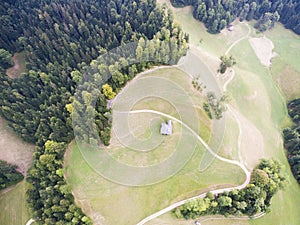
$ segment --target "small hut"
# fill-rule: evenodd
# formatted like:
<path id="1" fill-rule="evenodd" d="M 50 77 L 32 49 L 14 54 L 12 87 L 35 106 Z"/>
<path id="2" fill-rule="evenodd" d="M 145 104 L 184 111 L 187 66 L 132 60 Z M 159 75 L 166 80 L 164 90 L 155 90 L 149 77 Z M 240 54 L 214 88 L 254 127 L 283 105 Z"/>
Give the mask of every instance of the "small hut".
<path id="1" fill-rule="evenodd" d="M 227 26 L 228 31 L 233 31 L 234 29 L 234 25 L 230 24 Z"/>
<path id="2" fill-rule="evenodd" d="M 168 120 L 167 123 L 161 123 L 160 134 L 165 135 L 171 135 L 172 133 L 172 121 L 170 120 Z"/>

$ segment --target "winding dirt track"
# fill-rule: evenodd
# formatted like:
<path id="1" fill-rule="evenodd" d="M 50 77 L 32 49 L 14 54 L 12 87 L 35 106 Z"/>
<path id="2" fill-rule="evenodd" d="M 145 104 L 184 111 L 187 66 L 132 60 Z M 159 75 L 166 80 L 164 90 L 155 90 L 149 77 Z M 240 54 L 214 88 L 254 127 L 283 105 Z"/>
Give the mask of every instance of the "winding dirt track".
<path id="1" fill-rule="evenodd" d="M 171 116 L 164 113 L 151 110 L 138 110 L 126 112 L 123 113 L 143 113 L 147 112 L 149 113 L 153 113 L 167 117 L 181 124 L 189 130 L 202 144 L 214 157 L 222 161 L 239 166 L 246 174 L 246 178 L 243 184 L 235 187 L 219 189 L 210 192 L 214 194 L 217 194 L 236 189 L 241 189 L 245 188 L 250 181 L 251 177 L 251 172 L 247 169 L 243 163 L 243 161 L 240 150 L 242 133 L 242 126 L 240 121 L 237 115 L 237 111 L 232 108 L 233 107 L 228 106 L 229 111 L 233 114 L 238 124 L 239 129 L 238 146 L 238 151 L 239 161 L 231 160 L 220 156 L 213 151 L 197 133 L 183 122 Z M 141 221 L 136 225 L 142 225 L 170 211 L 192 200 L 205 197 L 207 193 L 204 193 L 199 195 L 177 202 L 151 215 Z M 248 27 L 248 33 L 243 37 L 237 40 L 229 46 L 225 54 L 229 53 L 231 49 L 241 41 L 249 37 L 251 30 L 248 24 L 245 25 Z M 223 91 L 226 91 L 229 83 L 234 79 L 235 73 L 232 68 L 232 73 L 229 79 L 224 83 L 223 87 Z M 253 218 L 263 217 L 264 213 L 254 216 Z"/>
<path id="2" fill-rule="evenodd" d="M 213 194 L 217 194 L 222 193 L 226 191 L 230 191 L 236 189 L 241 189 L 245 188 L 248 183 L 250 182 L 251 174 L 247 169 L 241 162 L 224 158 L 215 153 L 195 131 L 182 121 L 174 117 L 164 113 L 158 111 L 145 109 L 145 110 L 121 111 L 114 111 L 117 113 L 135 114 L 140 113 L 151 113 L 163 116 L 168 118 L 179 123 L 189 130 L 198 140 L 209 152 L 211 154 L 216 158 L 222 161 L 239 166 L 244 172 L 246 174 L 246 178 L 243 184 L 240 185 L 235 187 L 228 188 L 224 188 L 211 191 Z M 136 225 L 141 225 L 159 216 L 176 208 L 177 207 L 182 205 L 192 200 L 205 197 L 207 193 L 204 193 L 199 195 L 180 201 L 175 203 L 166 208 L 159 211 L 144 219 Z"/>

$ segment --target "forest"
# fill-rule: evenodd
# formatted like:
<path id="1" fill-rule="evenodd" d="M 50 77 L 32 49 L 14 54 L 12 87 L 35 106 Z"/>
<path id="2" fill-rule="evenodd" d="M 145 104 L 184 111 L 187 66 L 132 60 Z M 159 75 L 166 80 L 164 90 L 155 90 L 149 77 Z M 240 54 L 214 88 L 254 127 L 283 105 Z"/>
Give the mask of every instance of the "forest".
<path id="1" fill-rule="evenodd" d="M 8 187 L 17 183 L 21 181 L 24 177 L 21 172 L 17 171 L 17 167 L 18 166 L 7 163 L 6 161 L 0 160 L 0 190 Z"/>
<path id="2" fill-rule="evenodd" d="M 241 21 L 245 20 L 249 21 L 253 19 L 257 20 L 255 27 L 260 31 L 265 31 L 268 29 L 272 28 L 277 21 L 281 22 L 286 28 L 294 31 L 295 33 L 300 34 L 300 1 L 296 0 L 245 0 L 241 1 L 231 0 L 171 0 L 172 5 L 176 7 L 182 7 L 190 5 L 193 6 L 193 14 L 195 18 L 201 21 L 206 25 L 208 32 L 213 33 L 218 33 L 237 18 Z"/>
<path id="3" fill-rule="evenodd" d="M 92 0 L 74 0 L 70 1 L 60 0 L 19 0 L 0 2 L 0 75 L 0 114 L 21 138 L 37 145 L 32 167 L 27 176 L 27 181 L 31 184 L 31 188 L 27 191 L 27 200 L 34 218 L 41 224 L 91 224 L 91 220 L 75 205 L 71 190 L 64 180 L 63 157 L 67 145 L 76 135 L 78 141 L 108 145 L 110 138 L 111 116 L 107 103 L 124 85 L 138 73 L 154 65 L 167 64 L 173 64 L 187 52 L 188 37 L 174 21 L 172 13 L 165 7 L 157 8 L 155 0 L 140 1 L 136 0 L 108 0 L 104 1 Z M 15 79 L 10 79 L 6 74 L 6 69 L 12 65 L 11 57 L 14 53 L 25 51 L 28 72 Z M 120 52 L 111 50 L 129 43 L 133 43 L 129 52 Z M 83 121 L 86 115 L 94 115 L 95 122 L 89 128 Z M 75 119 L 78 123 L 72 124 L 71 116 Z M 106 55 L 105 59 L 97 56 Z"/>
<path id="4" fill-rule="evenodd" d="M 207 215 L 221 214 L 227 217 L 230 215 L 239 216 L 246 215 L 250 217 L 261 212 L 268 212 L 272 196 L 279 190 L 285 186 L 285 179 L 281 172 L 281 164 L 276 160 L 269 160 L 263 159 L 256 168 L 252 171 L 251 182 L 244 189 L 238 190 L 233 190 L 229 192 L 225 192 L 214 196 L 212 193 L 208 192 L 205 198 L 193 200 L 179 207 L 174 210 L 174 214 L 177 218 L 194 219 L 200 216 Z"/>
<path id="5" fill-rule="evenodd" d="M 300 185 L 300 131 L 300 98 L 296 99 L 295 99 L 288 103 L 287 108 L 288 106 L 288 112 L 291 118 L 294 123 L 294 125 L 283 130 L 284 141 L 284 145 L 287 151 L 286 154 L 293 174 L 295 178 L 298 182 Z"/>

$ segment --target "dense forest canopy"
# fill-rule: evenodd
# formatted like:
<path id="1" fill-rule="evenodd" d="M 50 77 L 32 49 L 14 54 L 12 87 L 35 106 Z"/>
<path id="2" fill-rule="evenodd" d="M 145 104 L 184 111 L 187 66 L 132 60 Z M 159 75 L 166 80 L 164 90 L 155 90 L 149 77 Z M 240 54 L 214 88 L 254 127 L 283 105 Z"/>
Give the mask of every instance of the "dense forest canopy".
<path id="1" fill-rule="evenodd" d="M 18 135 L 27 141 L 37 144 L 33 165 L 28 174 L 27 179 L 33 186 L 27 192 L 29 205 L 38 224 L 91 224 L 91 220 L 76 206 L 69 186 L 65 182 L 63 176 L 63 155 L 67 145 L 74 136 L 71 115 L 76 117 L 76 113 L 94 112 L 95 118 L 95 128 L 104 144 L 109 145 L 111 121 L 107 107 L 107 100 L 139 72 L 158 64 L 173 64 L 186 53 L 188 37 L 174 21 L 171 13 L 166 7 L 158 8 L 155 0 L 51 0 L 19 0 L 15 1 L 1 1 L 0 6 L 0 104 L 0 115 L 5 118 Z M 6 75 L 5 70 L 13 64 L 9 59 L 14 52 L 25 51 L 28 72 L 13 80 Z M 131 55 L 113 54 L 109 60 L 103 61 L 98 56 L 109 52 L 116 47 L 130 42 L 134 42 Z M 84 124 L 80 123 L 74 127 L 74 132 L 79 134 L 86 128 L 86 135 L 80 136 L 81 140 L 91 143 L 98 141 Z M 94 93 L 96 97 L 95 108 L 91 109 L 90 105 L 85 103 Z M 106 84 L 93 91 L 95 81 L 104 80 Z M 81 84 L 83 88 L 74 96 L 77 85 Z M 142 61 L 135 61 L 130 58 L 142 59 Z M 151 60 L 156 56 L 158 60 Z"/>
<path id="2" fill-rule="evenodd" d="M 295 178 L 298 182 L 300 185 L 300 98 L 298 98 L 288 103 L 288 112 L 290 116 L 294 123 L 295 124 L 291 127 L 284 129 L 283 133 L 284 135 L 284 145 L 287 151 L 287 155 L 289 163 L 291 167 L 291 169 Z"/>
<path id="3" fill-rule="evenodd" d="M 285 27 L 294 31 L 295 33 L 300 34 L 300 0 L 171 0 L 171 3 L 176 7 L 181 7 L 191 5 L 194 7 L 193 16 L 203 22 L 204 22 L 210 33 L 217 33 L 224 28 L 238 17 L 239 17 L 240 21 L 253 19 L 257 20 L 256 27 L 258 30 L 263 31 L 273 27 L 275 22 L 280 21 Z"/>

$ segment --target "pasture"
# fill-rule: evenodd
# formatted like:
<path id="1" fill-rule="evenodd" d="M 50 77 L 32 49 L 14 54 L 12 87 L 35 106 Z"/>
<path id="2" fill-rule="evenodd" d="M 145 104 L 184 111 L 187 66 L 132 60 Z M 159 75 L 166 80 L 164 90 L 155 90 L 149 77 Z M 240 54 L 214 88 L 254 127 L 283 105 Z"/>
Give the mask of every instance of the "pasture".
<path id="1" fill-rule="evenodd" d="M 281 130 L 289 121 L 285 107 L 286 98 L 298 95 L 297 82 L 299 75 L 299 66 L 297 62 L 299 51 L 286 51 L 287 48 L 299 48 L 299 37 L 286 30 L 279 25 L 264 34 L 274 45 L 274 51 L 278 54 L 272 61 L 270 68 L 263 65 L 251 45 L 249 38 L 263 38 L 263 34 L 257 34 L 251 24 L 234 22 L 235 29 L 232 33 L 226 30 L 217 35 L 208 34 L 204 26 L 193 18 L 190 7 L 175 9 L 171 7 L 177 21 L 190 36 L 192 47 L 191 52 L 199 57 L 200 61 L 209 68 L 204 70 L 211 75 L 217 75 L 220 56 L 226 53 L 231 54 L 237 59 L 237 64 L 234 68 L 234 78 L 228 83 L 227 90 L 231 95 L 230 108 L 226 119 L 224 135 L 214 140 L 211 135 L 211 130 L 214 126 L 210 124 L 206 116 L 201 109 L 201 96 L 197 93 L 192 91 L 191 82 L 191 77 L 185 76 L 176 77 L 177 72 L 173 69 L 165 70 L 154 70 L 139 77 L 129 83 L 124 91 L 119 94 L 113 106 L 116 111 L 126 111 L 147 109 L 166 113 L 194 128 L 205 141 L 213 145 L 217 140 L 221 156 L 236 159 L 241 159 L 248 168 L 252 169 L 262 157 L 277 159 L 284 165 L 288 184 L 285 190 L 278 193 L 272 201 L 271 212 L 261 218 L 251 220 L 240 218 L 225 218 L 218 216 L 200 218 L 201 224 L 209 225 L 218 224 L 239 224 L 243 225 L 286 224 L 295 225 L 299 224 L 300 213 L 298 207 L 300 200 L 300 190 L 289 169 L 282 143 Z M 93 220 L 97 224 L 134 224 L 145 217 L 175 202 L 210 190 L 242 183 L 244 179 L 242 171 L 236 167 L 214 159 L 208 168 L 203 171 L 199 171 L 199 165 L 205 154 L 205 150 L 198 142 L 191 158 L 177 174 L 164 181 L 144 187 L 130 187 L 114 183 L 104 178 L 91 168 L 84 159 L 78 147 L 74 141 L 70 146 L 66 155 L 65 167 L 67 179 L 73 189 L 77 202 Z M 130 131 L 131 137 L 114 132 L 111 146 L 105 149 L 110 155 L 129 164 L 138 164 L 142 166 L 157 163 L 170 155 L 168 149 L 174 147 L 172 137 L 161 138 L 157 133 L 161 122 L 168 119 L 149 112 L 142 112 L 125 116 L 115 111 L 113 127 L 117 120 Z M 174 92 L 159 83 L 142 82 L 151 76 L 169 78 L 175 83 L 179 81 L 181 86 L 192 100 L 196 114 L 199 119 L 199 124 L 195 125 L 193 119 L 186 116 L 188 111 L 184 101 L 175 102 L 180 104 L 170 104 L 170 98 L 164 98 Z M 151 142 L 143 142 L 152 138 L 157 139 L 162 143 L 152 152 L 147 152 L 141 161 L 140 152 L 131 153 L 129 148 L 120 148 L 124 145 L 133 146 L 136 140 L 153 146 Z M 178 220 L 168 213 L 146 224 L 164 224 L 181 225 L 193 224 L 194 221 Z M 156 90 L 166 90 L 167 95 L 153 98 L 143 94 L 148 91 L 152 93 Z M 174 129 L 181 132 L 174 135 L 184 135 L 188 133 L 181 123 L 174 123 Z M 190 69 L 195 75 L 198 71 L 197 66 L 197 61 L 191 61 L 192 57 L 188 56 L 185 60 L 190 61 Z M 220 86 L 224 86 L 230 77 L 226 76 L 218 76 Z M 288 78 L 284 79 L 285 71 L 291 71 Z M 159 0 L 159 4 L 165 2 L 170 6 L 169 1 L 165 0 Z M 287 35 L 286 39 L 282 38 L 282 34 Z M 187 136 L 183 136 L 183 144 Z M 136 143 L 135 148 L 141 146 Z"/>
<path id="2" fill-rule="evenodd" d="M 137 110 L 154 110 L 165 113 L 179 119 L 199 134 L 208 143 L 210 139 L 211 125 L 201 106 L 203 98 L 199 92 L 193 89 L 190 77 L 177 68 L 165 68 L 161 69 L 155 69 L 134 79 L 119 94 L 113 104 L 113 135 L 111 144 L 108 148 L 104 149 L 111 157 L 128 165 L 137 165 L 141 166 L 154 165 L 164 161 L 177 154 L 179 158 L 172 167 L 180 165 L 186 155 L 192 154 L 180 171 L 168 179 L 147 186 L 133 187 L 118 184 L 102 177 L 95 169 L 100 160 L 95 152 L 90 154 L 94 161 L 87 163 L 84 158 L 89 157 L 88 149 L 80 149 L 74 141 L 69 148 L 65 160 L 65 167 L 67 182 L 71 185 L 77 201 L 83 208 L 88 215 L 92 217 L 96 224 L 134 224 L 148 215 L 175 202 L 215 188 L 228 187 L 241 184 L 245 178 L 242 170 L 238 167 L 215 159 L 205 171 L 199 171 L 199 166 L 206 151 L 183 124 L 174 121 L 174 133 L 170 136 L 160 136 L 159 131 L 160 123 L 168 119 L 154 113 L 142 112 L 136 114 L 120 113 Z M 145 153 L 140 150 L 141 145 L 144 149 L 150 147 Z M 116 174 L 121 175 L 125 171 L 119 170 Z M 129 179 L 139 180 L 138 175 Z M 175 148 L 180 154 L 172 152 Z M 157 147 L 152 139 L 159 143 Z M 192 109 L 195 116 L 190 116 Z M 153 175 L 164 173 L 164 170 Z M 159 92 L 152 90 L 154 86 Z M 124 134 L 120 128 L 125 129 Z M 152 92 L 152 96 L 147 95 Z M 175 88 L 174 90 L 168 88 Z"/>
<path id="3" fill-rule="evenodd" d="M 299 96 L 299 82 L 300 78 L 299 61 L 299 48 L 300 44 L 299 37 L 290 31 L 277 24 L 274 29 L 266 32 L 265 36 L 273 42 L 275 55 L 272 59 L 272 63 L 269 69 L 261 64 L 249 42 L 248 38 L 242 39 L 231 48 L 229 52 L 237 59 L 237 64 L 234 68 L 235 72 L 235 77 L 229 84 L 227 88 L 232 98 L 230 103 L 239 113 L 244 119 L 241 120 L 244 128 L 243 133 L 245 144 L 241 149 L 246 166 L 250 163 L 258 160 L 259 155 L 269 158 L 277 158 L 284 165 L 287 176 L 288 185 L 286 189 L 277 194 L 272 201 L 271 212 L 261 218 L 252 220 L 242 220 L 219 218 L 200 218 L 201 224 L 251 224 L 256 225 L 263 224 L 299 224 L 300 214 L 298 208 L 300 200 L 300 191 L 299 186 L 291 174 L 285 155 L 285 151 L 283 148 L 281 133 L 282 128 L 289 124 L 285 105 L 286 101 Z M 185 31 L 189 33 L 192 41 L 207 35 L 203 26 L 195 25 L 200 23 L 195 20 L 192 15 L 187 13 L 187 8 L 173 10 L 178 23 L 184 27 Z M 211 37 L 210 41 L 217 49 L 204 42 L 197 46 L 202 57 L 207 59 L 208 65 L 215 65 L 213 57 L 206 57 L 212 55 L 219 56 L 226 52 L 220 46 L 224 37 L 223 33 Z M 174 220 L 169 213 L 147 224 L 155 224 L 159 223 L 168 224 L 193 224 L 193 221 L 182 221 Z M 219 154 L 230 157 L 233 153 L 229 153 L 225 143 L 231 142 L 225 133 L 224 146 Z M 226 134 L 231 128 L 237 130 L 236 125 L 233 120 L 229 118 L 226 123 Z M 264 36 L 261 34 L 257 34 L 252 27 L 248 37 L 258 38 Z M 232 134 L 232 149 L 236 146 L 236 139 L 238 135 L 236 132 Z M 234 43 L 236 39 L 232 39 L 229 43 Z M 193 26 L 186 24 L 193 24 Z"/>

